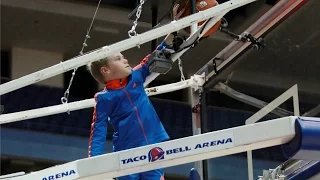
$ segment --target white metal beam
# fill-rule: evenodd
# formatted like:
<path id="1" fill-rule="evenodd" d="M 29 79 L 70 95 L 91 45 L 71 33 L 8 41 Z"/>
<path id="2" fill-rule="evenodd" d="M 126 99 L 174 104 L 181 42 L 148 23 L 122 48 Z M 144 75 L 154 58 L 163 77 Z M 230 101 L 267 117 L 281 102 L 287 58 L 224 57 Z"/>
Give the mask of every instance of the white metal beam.
<path id="1" fill-rule="evenodd" d="M 0 95 L 1 95 L 26 86 L 49 78 L 68 71 L 94 61 L 107 57 L 116 52 L 121 52 L 139 45 L 143 44 L 152 40 L 166 35 L 170 33 L 187 27 L 196 22 L 200 22 L 215 16 L 220 16 L 232 10 L 250 3 L 257 0 L 231 0 L 226 2 L 209 9 L 205 10 L 181 19 L 151 30 L 146 32 L 119 42 L 113 44 L 109 46 L 105 46 L 93 51 L 66 61 L 62 62 L 61 63 L 39 71 L 22 77 L 11 81 L 4 84 L 0 85 Z M 211 23 L 215 24 L 219 19 L 211 18 L 215 19 L 215 23 L 213 22 Z M 156 73 L 151 73 L 150 79 L 155 77 L 151 75 Z"/>
<path id="2" fill-rule="evenodd" d="M 118 177 L 126 175 L 155 169 L 168 167 L 197 161 L 217 157 L 238 153 L 246 151 L 274 146 L 289 142 L 295 136 L 294 123 L 297 117 L 289 117 L 281 118 L 259 123 L 241 126 L 223 130 L 183 138 L 166 142 L 141 147 L 113 153 L 78 160 L 61 165 L 49 168 L 23 176 L 10 179 L 13 180 L 31 180 L 38 179 L 63 178 L 67 180 L 79 179 L 86 180 L 98 180 Z M 150 153 L 153 148 L 157 148 L 160 158 L 155 161 L 150 161 L 151 157 Z"/>
<path id="3" fill-rule="evenodd" d="M 67 112 L 93 107 L 95 105 L 95 101 L 92 97 L 91 99 L 84 100 L 58 105 L 57 105 L 46 107 L 30 110 L 22 111 L 13 113 L 5 114 L 0 115 L 0 124 L 2 124 L 14 122 L 31 119 L 46 116 L 62 113 Z M 202 85 L 203 83 L 202 77 L 198 75 L 194 75 L 190 79 L 183 81 L 175 83 L 160 86 L 148 88 L 145 89 L 146 95 L 151 96 L 159 94 L 166 93 L 183 89 L 190 87 L 195 88 Z"/>

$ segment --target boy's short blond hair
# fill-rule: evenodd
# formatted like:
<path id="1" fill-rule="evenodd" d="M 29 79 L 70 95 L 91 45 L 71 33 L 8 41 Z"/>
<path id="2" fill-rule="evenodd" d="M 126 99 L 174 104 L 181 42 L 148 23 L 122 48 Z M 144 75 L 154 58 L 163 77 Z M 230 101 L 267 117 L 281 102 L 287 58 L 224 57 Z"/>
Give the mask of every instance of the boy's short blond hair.
<path id="1" fill-rule="evenodd" d="M 88 64 L 87 63 L 87 68 L 88 70 L 95 80 L 102 84 L 103 84 L 107 83 L 105 82 L 105 78 L 102 74 L 100 70 L 102 66 L 103 67 L 107 67 L 108 65 L 108 58 L 104 58 L 102 59 L 101 59 L 97 61 L 92 62 Z"/>

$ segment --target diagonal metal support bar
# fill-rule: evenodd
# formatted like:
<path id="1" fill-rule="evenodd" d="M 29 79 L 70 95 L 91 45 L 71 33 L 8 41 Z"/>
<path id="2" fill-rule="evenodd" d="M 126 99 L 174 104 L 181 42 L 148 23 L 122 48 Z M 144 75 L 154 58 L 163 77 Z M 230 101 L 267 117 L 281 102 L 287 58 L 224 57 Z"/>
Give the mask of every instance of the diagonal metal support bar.
<path id="1" fill-rule="evenodd" d="M 225 84 L 220 82 L 215 87 L 214 85 L 214 89 L 218 90 L 222 93 L 227 95 L 230 97 L 242 102 L 250 105 L 261 109 L 267 105 L 268 103 L 265 102 L 256 98 L 250 96 L 237 91 L 233 89 Z M 282 108 L 278 107 L 273 110 L 270 112 L 278 116 L 282 117 L 289 116 L 293 115 L 293 112 L 291 112 Z"/>
<path id="2" fill-rule="evenodd" d="M 304 116 L 313 117 L 320 113 L 320 103 L 319 105 L 307 112 L 302 115 Z"/>

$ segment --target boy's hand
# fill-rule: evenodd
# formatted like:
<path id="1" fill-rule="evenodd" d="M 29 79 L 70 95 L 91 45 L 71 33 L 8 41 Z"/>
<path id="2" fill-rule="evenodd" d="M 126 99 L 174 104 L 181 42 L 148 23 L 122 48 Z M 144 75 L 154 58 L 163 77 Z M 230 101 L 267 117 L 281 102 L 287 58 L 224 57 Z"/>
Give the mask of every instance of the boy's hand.
<path id="1" fill-rule="evenodd" d="M 176 4 L 174 8 L 173 9 L 173 16 L 174 20 L 175 20 L 179 19 L 184 12 L 185 12 L 185 8 L 184 8 L 179 12 L 177 12 L 180 6 L 180 4 Z M 174 36 L 173 34 L 168 34 L 164 40 L 166 43 L 167 44 L 171 46 L 173 42 Z"/>

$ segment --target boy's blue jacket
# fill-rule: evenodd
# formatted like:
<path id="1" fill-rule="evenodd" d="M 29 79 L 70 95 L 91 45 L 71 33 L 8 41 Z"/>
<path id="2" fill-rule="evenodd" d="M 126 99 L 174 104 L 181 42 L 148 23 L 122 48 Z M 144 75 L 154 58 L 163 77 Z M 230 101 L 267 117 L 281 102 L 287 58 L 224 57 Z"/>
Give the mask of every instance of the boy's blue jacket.
<path id="1" fill-rule="evenodd" d="M 106 140 L 108 120 L 114 129 L 113 140 L 114 151 L 117 151 L 160 142 L 170 139 L 164 128 L 158 116 L 145 91 L 143 84 L 146 78 L 149 74 L 148 56 L 143 59 L 140 64 L 133 69 L 131 75 L 125 79 L 115 80 L 108 82 L 105 89 L 95 95 L 96 106 L 94 108 L 93 118 L 91 126 L 91 131 L 90 135 L 88 156 L 90 157 L 104 154 Z M 158 47 L 157 49 L 161 49 L 166 46 L 164 40 Z"/>

